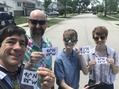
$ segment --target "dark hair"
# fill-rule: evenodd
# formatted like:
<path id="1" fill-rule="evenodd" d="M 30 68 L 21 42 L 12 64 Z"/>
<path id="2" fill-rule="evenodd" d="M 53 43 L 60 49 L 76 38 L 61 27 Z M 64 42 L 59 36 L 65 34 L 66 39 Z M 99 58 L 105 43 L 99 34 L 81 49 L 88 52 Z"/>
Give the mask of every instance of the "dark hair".
<path id="1" fill-rule="evenodd" d="M 26 35 L 25 36 L 26 32 L 23 28 L 13 25 L 8 25 L 10 26 L 7 26 L 0 30 L 0 46 L 1 44 L 4 40 L 5 39 L 10 36 L 15 35 L 13 34 L 17 35 L 16 34 L 20 36 L 20 35 L 24 35 L 25 37 L 25 44 L 27 47 L 28 39 Z"/>
<path id="2" fill-rule="evenodd" d="M 78 41 L 78 36 L 77 32 L 73 29 L 67 29 L 69 30 L 65 30 L 63 34 L 63 38 L 70 37 L 71 38 L 75 36 Z"/>
<path id="3" fill-rule="evenodd" d="M 101 35 L 105 35 L 107 38 L 108 34 L 108 31 L 106 27 L 102 26 L 99 26 L 95 27 L 92 33 L 93 39 L 95 34 L 100 36 Z"/>

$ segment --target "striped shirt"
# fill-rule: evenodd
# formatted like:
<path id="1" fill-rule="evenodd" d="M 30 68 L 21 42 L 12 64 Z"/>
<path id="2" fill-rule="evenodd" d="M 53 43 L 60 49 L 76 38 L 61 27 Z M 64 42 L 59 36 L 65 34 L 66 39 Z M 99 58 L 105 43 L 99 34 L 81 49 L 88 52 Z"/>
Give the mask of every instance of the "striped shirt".
<path id="1" fill-rule="evenodd" d="M 96 83 L 103 82 L 107 84 L 113 84 L 114 80 L 115 80 L 116 74 L 115 75 L 112 71 L 112 68 L 111 68 L 109 63 L 104 63 L 106 64 L 95 64 L 91 71 L 90 70 L 89 79 L 96 81 Z M 114 59 L 114 64 L 117 66 L 119 66 L 118 55 L 116 51 L 114 49 L 107 47 L 107 54 L 103 57 L 112 58 Z M 99 56 L 97 54 L 95 49 L 97 48 L 95 47 L 91 49 L 91 53 L 89 54 L 87 54 L 87 59 L 86 57 L 87 61 L 86 59 L 87 63 L 91 60 L 96 60 Z"/>

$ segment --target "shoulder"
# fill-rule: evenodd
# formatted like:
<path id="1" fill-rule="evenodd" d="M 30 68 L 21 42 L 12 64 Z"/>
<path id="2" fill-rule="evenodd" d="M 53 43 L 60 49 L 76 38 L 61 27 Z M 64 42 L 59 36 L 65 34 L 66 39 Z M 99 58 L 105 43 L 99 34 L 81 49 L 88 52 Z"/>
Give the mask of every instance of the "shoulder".
<path id="1" fill-rule="evenodd" d="M 107 47 L 107 50 L 108 54 L 117 53 L 115 49 L 113 48 Z"/>
<path id="2" fill-rule="evenodd" d="M 56 60 L 54 61 L 61 61 L 65 56 L 63 51 L 62 51 L 56 56 Z"/>
<path id="3" fill-rule="evenodd" d="M 42 38 L 43 42 L 45 42 L 47 45 L 52 46 L 51 40 L 48 38 L 43 36 Z"/>

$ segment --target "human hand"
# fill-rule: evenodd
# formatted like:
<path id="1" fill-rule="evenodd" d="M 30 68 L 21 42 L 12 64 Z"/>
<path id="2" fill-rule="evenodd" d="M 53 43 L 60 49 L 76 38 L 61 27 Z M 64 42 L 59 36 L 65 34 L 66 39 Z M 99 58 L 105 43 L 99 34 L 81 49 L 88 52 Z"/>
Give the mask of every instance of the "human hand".
<path id="1" fill-rule="evenodd" d="M 80 53 L 78 46 L 77 48 L 76 46 L 75 50 L 79 55 L 79 51 Z"/>
<path id="2" fill-rule="evenodd" d="M 88 64 L 90 66 L 92 66 L 96 64 L 96 61 L 94 60 L 90 60 Z"/>
<path id="3" fill-rule="evenodd" d="M 41 78 L 40 82 L 41 80 L 41 85 L 42 89 L 51 89 L 49 88 L 53 87 L 55 80 L 55 76 L 53 72 L 49 69 L 43 67 L 39 67 L 37 71 L 37 74 L 39 74 Z"/>
<path id="4" fill-rule="evenodd" d="M 30 58 L 30 63 L 32 63 L 34 65 L 42 58 L 45 56 L 42 52 L 32 52 Z"/>
<path id="5" fill-rule="evenodd" d="M 114 64 L 114 59 L 112 58 L 107 58 L 107 62 L 111 64 Z"/>
<path id="6" fill-rule="evenodd" d="M 85 86 L 87 87 L 84 87 L 84 89 L 89 89 L 89 86 Z"/>

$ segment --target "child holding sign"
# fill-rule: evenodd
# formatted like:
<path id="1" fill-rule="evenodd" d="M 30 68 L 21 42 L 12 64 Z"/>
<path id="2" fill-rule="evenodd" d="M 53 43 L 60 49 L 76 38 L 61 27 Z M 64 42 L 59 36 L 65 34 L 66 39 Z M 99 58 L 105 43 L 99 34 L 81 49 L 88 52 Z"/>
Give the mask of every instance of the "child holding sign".
<path id="1" fill-rule="evenodd" d="M 88 67 L 89 73 L 90 71 L 89 78 L 89 85 L 92 84 L 100 84 L 93 89 L 114 89 L 114 85 L 113 85 L 116 75 L 118 72 L 118 67 L 119 65 L 118 60 L 118 56 L 117 52 L 113 49 L 105 45 L 107 38 L 108 34 L 108 30 L 103 26 L 99 26 L 95 28 L 94 29 L 92 33 L 92 36 L 96 44 L 97 45 L 93 48 L 91 50 L 92 53 L 89 53 L 87 57 Z"/>
<path id="2" fill-rule="evenodd" d="M 65 47 L 57 57 L 55 61 L 54 68 L 56 79 L 56 81 L 59 87 L 58 89 L 78 89 L 79 87 L 80 71 L 81 69 L 85 75 L 86 74 L 88 73 L 88 69 L 87 69 L 85 61 L 81 55 L 79 57 L 79 53 L 73 49 L 76 44 L 78 40 L 78 36 L 76 31 L 73 29 L 67 29 L 69 30 L 65 30 L 63 36 L 63 40 Z"/>

